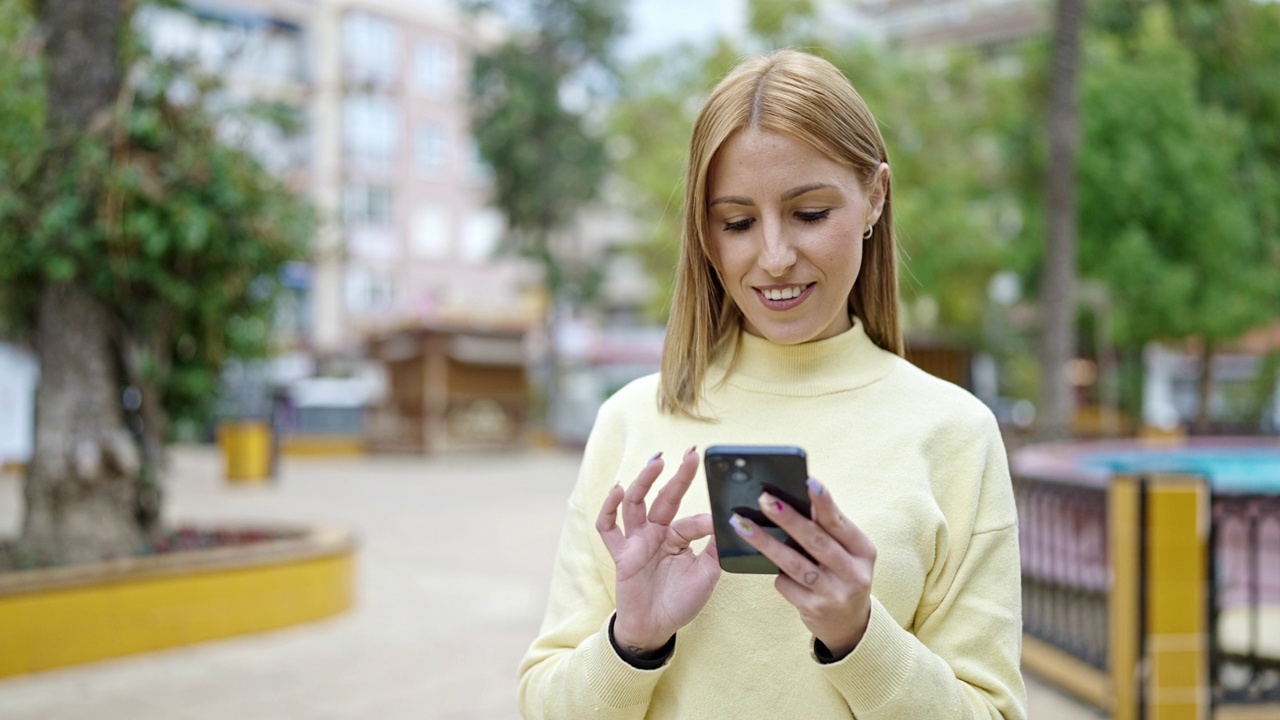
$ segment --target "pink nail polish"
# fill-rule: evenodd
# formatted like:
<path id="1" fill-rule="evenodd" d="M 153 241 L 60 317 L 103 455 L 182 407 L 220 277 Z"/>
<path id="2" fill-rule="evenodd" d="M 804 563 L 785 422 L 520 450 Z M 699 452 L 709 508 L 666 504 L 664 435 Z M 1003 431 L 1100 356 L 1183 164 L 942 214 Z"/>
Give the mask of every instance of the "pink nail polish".
<path id="1" fill-rule="evenodd" d="M 734 513 L 729 520 L 729 524 L 743 536 L 750 537 L 755 534 L 755 526 L 748 520 Z"/>

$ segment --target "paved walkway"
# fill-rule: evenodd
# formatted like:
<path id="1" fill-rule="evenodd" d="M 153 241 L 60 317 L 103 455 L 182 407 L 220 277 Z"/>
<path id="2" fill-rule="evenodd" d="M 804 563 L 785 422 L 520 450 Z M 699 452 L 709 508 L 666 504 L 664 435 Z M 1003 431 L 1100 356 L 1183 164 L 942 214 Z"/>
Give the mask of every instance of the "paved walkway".
<path id="1" fill-rule="evenodd" d="M 0 681 L 0 718 L 15 720 L 511 720 L 518 717 L 515 701 L 515 668 L 539 622 L 564 502 L 579 463 L 576 454 L 554 452 L 502 455 L 344 460 L 286 459 L 278 484 L 261 488 L 231 487 L 221 480 L 220 458 L 212 448 L 200 447 L 175 450 L 167 513 L 171 519 L 312 521 L 352 526 L 360 536 L 358 606 L 344 615 L 315 624 Z M 1095 720 L 1098 716 L 1033 680 L 1030 686 L 1031 720 Z M 20 515 L 20 479 L 0 475 L 0 536 L 17 533 Z"/>

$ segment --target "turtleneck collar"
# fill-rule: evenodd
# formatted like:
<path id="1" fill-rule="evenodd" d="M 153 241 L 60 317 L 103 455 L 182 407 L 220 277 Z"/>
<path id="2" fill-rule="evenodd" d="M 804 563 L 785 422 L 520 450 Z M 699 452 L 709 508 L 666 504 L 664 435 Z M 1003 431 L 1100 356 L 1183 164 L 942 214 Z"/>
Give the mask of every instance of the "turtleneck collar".
<path id="1" fill-rule="evenodd" d="M 729 344 L 709 369 L 708 378 L 711 388 L 723 379 L 730 385 L 752 391 L 791 396 L 815 396 L 850 390 L 873 383 L 888 374 L 898 360 L 897 356 L 876 346 L 866 334 L 864 324 L 854 316 L 852 329 L 839 335 L 823 340 L 795 345 L 780 345 L 742 330 L 737 345 Z"/>

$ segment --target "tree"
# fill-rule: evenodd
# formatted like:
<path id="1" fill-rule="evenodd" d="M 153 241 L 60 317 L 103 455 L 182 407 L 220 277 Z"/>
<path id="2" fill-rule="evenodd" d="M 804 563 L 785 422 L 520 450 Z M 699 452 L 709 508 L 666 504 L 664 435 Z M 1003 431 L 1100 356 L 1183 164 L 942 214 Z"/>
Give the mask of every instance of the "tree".
<path id="1" fill-rule="evenodd" d="M 603 134 L 592 126 L 592 95 L 612 72 L 611 45 L 621 30 L 622 4 L 613 0 L 537 0 L 528 11 L 533 23 L 529 29 L 513 28 L 510 36 L 495 47 L 480 52 L 474 57 L 472 91 L 472 127 L 481 157 L 494 171 L 494 202 L 505 215 L 509 231 L 501 249 L 535 258 L 544 268 L 551 299 L 582 292 L 581 278 L 567 275 L 568 256 L 558 235 L 569 226 L 581 209 L 597 197 L 609 166 Z M 472 7 L 491 7 L 494 3 L 477 2 Z"/>
<path id="2" fill-rule="evenodd" d="M 1233 155 L 1230 186 L 1237 202 L 1243 198 L 1249 217 L 1250 234 L 1265 249 L 1248 254 L 1258 269 L 1280 267 L 1280 84 L 1275 83 L 1275 69 L 1280 63 L 1280 5 L 1252 0 L 1164 0 L 1154 3 L 1131 0 L 1098 0 L 1092 22 L 1106 32 L 1123 56 L 1150 54 L 1152 13 L 1158 14 L 1169 40 L 1175 40 L 1182 50 L 1174 65 L 1183 69 L 1184 77 L 1178 87 L 1192 86 L 1199 106 L 1195 112 L 1203 117 L 1209 110 L 1219 112 L 1235 128 L 1228 133 Z M 1221 340 L 1216 330 L 1191 333 L 1203 341 L 1200 384 L 1201 399 L 1197 426 L 1207 423 L 1213 348 Z M 1276 319 L 1267 309 L 1271 296 L 1265 293 L 1253 300 L 1254 322 L 1261 323 Z"/>
<path id="3" fill-rule="evenodd" d="M 1082 214 L 1081 266 L 1084 273 L 1106 281 L 1116 302 L 1116 332 L 1121 342 L 1137 346 L 1152 340 L 1198 338 L 1202 349 L 1201 423 L 1206 422 L 1214 347 L 1275 316 L 1280 294 L 1280 261 L 1274 232 L 1254 204 L 1261 201 L 1250 154 L 1257 146 L 1243 117 L 1199 99 L 1196 56 L 1177 38 L 1169 11 L 1157 5 L 1146 12 L 1131 37 L 1103 37 L 1090 46 L 1091 70 L 1084 81 L 1084 138 L 1089 151 L 1082 156 L 1080 179 Z"/>
<path id="4" fill-rule="evenodd" d="M 472 128 L 481 158 L 494 170 L 493 202 L 505 215 L 508 231 L 500 249 L 535 259 L 543 268 L 547 309 L 544 329 L 549 341 L 537 371 L 538 419 L 546 425 L 557 390 L 556 320 L 561 304 L 582 303 L 599 284 L 599 266 L 583 262 L 565 232 L 586 205 L 598 197 L 609 166 L 600 112 L 593 103 L 614 72 L 610 49 L 622 27 L 622 4 L 617 0 L 535 0 L 525 9 L 530 26 L 511 28 L 510 36 L 493 48 L 479 52 L 473 60 L 472 91 Z M 478 1 L 469 3 L 474 10 L 491 9 L 498 3 Z"/>
<path id="5" fill-rule="evenodd" d="M 218 83 L 181 62 L 163 62 L 146 54 L 131 29 L 132 3 L 121 0 L 42 1 L 34 7 L 40 42 L 21 41 L 23 74 L 0 74 L 0 106 L 22 108 L 15 116 L 28 122 L 4 128 L 7 173 L 0 175 L 0 302 L 12 331 L 30 337 L 40 361 L 35 450 L 25 481 L 26 512 L 17 551 L 27 564 L 85 561 L 128 555 L 140 550 L 158 523 L 161 452 L 172 412 L 208 413 L 220 368 L 228 357 L 264 352 L 277 272 L 283 263 L 302 257 L 312 220 L 307 206 L 243 150 L 222 140 L 222 117 L 209 109 Z M 21 18 L 16 0 L 0 0 L 7 16 Z M 43 83 L 29 82 L 31 73 L 43 71 Z"/>
<path id="6" fill-rule="evenodd" d="M 1065 371 L 1075 352 L 1077 266 L 1076 253 L 1076 158 L 1079 142 L 1077 82 L 1085 0 L 1057 0 L 1050 59 L 1050 90 L 1048 108 L 1048 132 L 1049 158 L 1045 181 L 1046 231 L 1040 302 L 1042 321 L 1041 353 L 1043 370 L 1039 434 L 1049 438 L 1069 435 L 1074 408 L 1073 390 Z"/>

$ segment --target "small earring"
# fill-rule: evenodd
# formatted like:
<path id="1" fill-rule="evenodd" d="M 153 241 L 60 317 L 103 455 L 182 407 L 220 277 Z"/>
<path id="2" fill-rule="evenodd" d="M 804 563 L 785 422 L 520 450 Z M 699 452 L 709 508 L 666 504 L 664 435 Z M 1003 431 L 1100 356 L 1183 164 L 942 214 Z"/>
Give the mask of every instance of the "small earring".
<path id="1" fill-rule="evenodd" d="M 867 240 L 872 237 L 874 228 L 874 224 L 870 224 L 872 225 L 868 225 L 866 232 L 862 235 L 862 239 Z"/>

